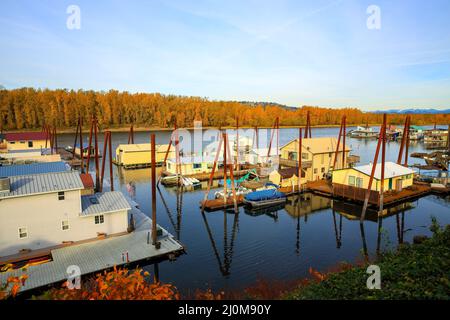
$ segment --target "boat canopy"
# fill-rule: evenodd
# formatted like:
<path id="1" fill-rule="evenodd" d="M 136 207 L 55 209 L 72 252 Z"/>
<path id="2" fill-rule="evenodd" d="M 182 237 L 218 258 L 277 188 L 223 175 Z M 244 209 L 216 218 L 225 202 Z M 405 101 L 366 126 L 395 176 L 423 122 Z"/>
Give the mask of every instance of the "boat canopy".
<path id="1" fill-rule="evenodd" d="M 245 199 L 249 201 L 259 201 L 277 199 L 281 198 L 285 198 L 286 196 L 284 193 L 279 191 L 275 189 L 270 189 L 268 190 L 264 190 L 252 192 L 246 195 L 245 194 Z"/>

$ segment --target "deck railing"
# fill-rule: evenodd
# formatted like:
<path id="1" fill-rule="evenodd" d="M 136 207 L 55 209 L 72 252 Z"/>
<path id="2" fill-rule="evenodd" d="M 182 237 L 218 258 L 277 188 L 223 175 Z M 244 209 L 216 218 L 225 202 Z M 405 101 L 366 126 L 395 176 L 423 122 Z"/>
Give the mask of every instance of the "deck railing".
<path id="1" fill-rule="evenodd" d="M 332 188 L 333 196 L 341 197 L 358 201 L 364 202 L 366 195 L 367 189 L 351 186 L 340 184 L 334 183 Z M 371 190 L 369 194 L 369 203 L 373 204 L 378 205 L 379 201 L 379 192 Z"/>
<path id="2" fill-rule="evenodd" d="M 279 164 L 282 166 L 291 167 L 298 167 L 298 162 L 299 161 L 280 158 L 279 160 Z M 311 161 L 302 161 L 302 168 L 311 168 L 312 164 Z"/>

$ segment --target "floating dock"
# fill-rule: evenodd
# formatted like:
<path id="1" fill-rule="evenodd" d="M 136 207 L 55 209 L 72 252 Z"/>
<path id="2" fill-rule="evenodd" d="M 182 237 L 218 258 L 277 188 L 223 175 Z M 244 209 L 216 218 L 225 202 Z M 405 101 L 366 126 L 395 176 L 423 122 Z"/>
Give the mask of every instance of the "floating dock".
<path id="1" fill-rule="evenodd" d="M 81 271 L 81 275 L 87 275 L 111 268 L 115 266 L 125 266 L 131 263 L 148 260 L 150 261 L 179 255 L 184 252 L 184 246 L 179 242 L 169 233 L 165 229 L 158 227 L 163 233 L 157 238 L 161 245 L 160 249 L 156 249 L 152 244 L 151 231 L 152 221 L 141 211 L 137 208 L 137 204 L 133 201 L 129 201 L 132 208 L 130 212 L 133 216 L 135 223 L 135 231 L 130 233 L 118 236 L 107 237 L 101 240 L 97 240 L 63 247 L 52 250 L 50 253 L 52 261 L 45 263 L 27 267 L 26 271 L 18 269 L 0 273 L 0 284 L 6 283 L 7 279 L 12 276 L 20 277 L 23 273 L 28 275 L 25 285 L 21 288 L 21 292 L 46 286 L 64 281 L 68 278 L 67 267 L 74 265 L 79 267 Z"/>
<path id="2" fill-rule="evenodd" d="M 333 187 L 331 183 L 325 180 L 321 180 L 317 181 L 307 183 L 307 189 L 315 194 L 336 199 L 341 199 L 358 203 L 363 203 L 365 199 L 366 189 L 361 188 L 359 192 L 354 192 L 355 188 L 345 190 L 345 188 L 339 188 Z M 383 203 L 386 205 L 390 205 L 399 203 L 410 200 L 416 199 L 436 192 L 435 189 L 429 185 L 431 184 L 415 182 L 412 187 L 403 189 L 402 191 L 389 192 L 385 192 Z M 369 204 L 378 207 L 379 205 L 379 192 L 371 191 L 369 198 Z M 445 190 L 441 190 L 440 194 L 446 193 L 450 192 L 450 188 L 445 188 Z"/>
<path id="3" fill-rule="evenodd" d="M 224 199 L 223 198 L 215 199 L 209 199 L 203 202 L 200 202 L 200 206 L 201 208 L 204 202 L 204 207 L 206 211 L 214 211 L 226 209 L 234 207 L 234 203 L 233 196 L 229 196 L 231 197 L 228 197 L 226 203 L 224 203 Z M 243 203 L 244 196 L 242 195 L 237 195 L 236 198 L 236 202 L 238 206 L 242 205 Z"/>

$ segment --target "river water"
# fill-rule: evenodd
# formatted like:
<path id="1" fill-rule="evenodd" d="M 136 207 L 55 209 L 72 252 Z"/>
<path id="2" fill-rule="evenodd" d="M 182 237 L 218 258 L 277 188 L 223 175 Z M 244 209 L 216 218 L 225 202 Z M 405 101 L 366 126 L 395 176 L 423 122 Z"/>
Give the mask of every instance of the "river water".
<path id="1" fill-rule="evenodd" d="M 431 195 L 392 209 L 385 218 L 378 220 L 376 214 L 370 213 L 364 225 L 364 238 L 362 235 L 357 215 L 362 211 L 360 207 L 309 194 L 303 195 L 300 210 L 297 196 L 290 198 L 286 206 L 263 212 L 251 212 L 240 206 L 239 214 L 221 211 L 202 214 L 198 205 L 204 194 L 204 190 L 183 193 L 181 204 L 177 204 L 177 193 L 173 189 L 162 187 L 157 195 L 157 222 L 174 235 L 186 246 L 186 253 L 173 262 L 167 261 L 158 264 L 160 281 L 176 285 L 182 292 L 210 288 L 217 290 L 239 290 L 255 283 L 256 279 L 291 280 L 309 276 L 309 267 L 324 271 L 341 262 L 354 262 L 362 259 L 365 246 L 368 255 L 374 257 L 377 250 L 393 249 L 401 242 L 411 242 L 415 235 L 430 235 L 429 227 L 434 216 L 441 225 L 450 224 L 450 199 Z M 128 194 L 126 184 L 132 181 L 136 184 L 135 194 L 131 195 L 144 213 L 151 215 L 151 200 L 150 169 L 124 170 L 114 166 L 114 188 Z M 347 143 L 361 159 L 360 165 L 373 161 L 377 140 L 360 140 L 347 138 Z M 279 141 L 280 146 L 298 137 L 298 129 L 281 129 Z M 313 128 L 312 137 L 338 136 L 339 128 Z M 386 145 L 387 161 L 396 161 L 400 143 L 390 142 Z M 113 133 L 113 154 L 118 143 L 127 143 L 127 133 Z M 149 143 L 150 132 L 135 132 L 135 143 Z M 73 145 L 73 135 L 63 134 L 58 137 L 59 146 Z M 156 143 L 167 143 L 170 133 L 166 131 L 157 131 Z M 409 153 L 425 151 L 423 144 L 411 142 Z M 146 265 L 145 269 L 153 274 L 154 265 Z M 409 163 L 422 163 L 419 159 L 410 158 Z M 377 232 L 381 220 L 381 233 Z"/>

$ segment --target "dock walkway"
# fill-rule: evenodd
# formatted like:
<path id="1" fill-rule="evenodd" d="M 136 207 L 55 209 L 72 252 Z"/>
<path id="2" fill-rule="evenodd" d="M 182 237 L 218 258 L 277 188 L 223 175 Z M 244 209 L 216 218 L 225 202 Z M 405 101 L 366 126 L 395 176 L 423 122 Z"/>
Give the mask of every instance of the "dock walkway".
<path id="1" fill-rule="evenodd" d="M 75 265 L 79 267 L 82 275 L 90 274 L 114 267 L 145 260 L 159 258 L 173 254 L 178 254 L 184 251 L 183 245 L 176 240 L 172 235 L 162 228 L 162 236 L 157 237 L 161 244 L 159 251 L 151 244 L 151 225 L 152 221 L 141 211 L 137 208 L 135 203 L 129 203 L 132 207 L 131 212 L 135 221 L 135 231 L 124 235 L 86 243 L 56 249 L 51 251 L 52 261 L 44 264 L 29 267 L 24 271 L 20 269 L 8 271 L 0 274 L 0 284 L 6 283 L 7 278 L 11 276 L 19 276 L 23 274 L 27 274 L 28 278 L 20 291 L 24 291 L 64 281 L 68 278 L 67 269 L 70 265 Z M 126 259 L 126 254 L 128 254 L 128 262 Z"/>

